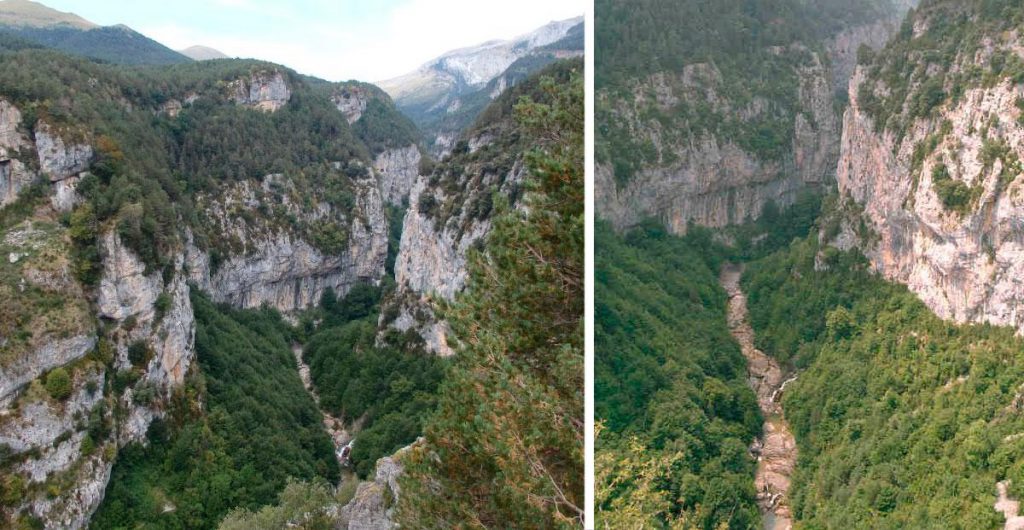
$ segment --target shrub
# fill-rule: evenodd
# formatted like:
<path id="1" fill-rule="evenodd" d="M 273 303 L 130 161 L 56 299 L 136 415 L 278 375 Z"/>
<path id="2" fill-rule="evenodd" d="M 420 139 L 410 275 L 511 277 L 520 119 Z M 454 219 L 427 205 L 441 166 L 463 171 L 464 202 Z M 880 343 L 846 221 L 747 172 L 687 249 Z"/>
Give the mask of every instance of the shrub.
<path id="1" fill-rule="evenodd" d="M 48 393 L 54 399 L 59 400 L 63 400 L 69 397 L 72 391 L 72 381 L 70 376 L 65 369 L 60 367 L 51 371 L 47 376 L 45 385 Z"/>

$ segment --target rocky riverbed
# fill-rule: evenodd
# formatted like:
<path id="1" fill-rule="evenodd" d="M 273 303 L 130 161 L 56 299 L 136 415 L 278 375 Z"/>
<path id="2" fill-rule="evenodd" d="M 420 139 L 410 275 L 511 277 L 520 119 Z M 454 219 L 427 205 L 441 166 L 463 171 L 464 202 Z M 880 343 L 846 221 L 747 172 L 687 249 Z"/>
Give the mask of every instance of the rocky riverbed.
<path id="1" fill-rule="evenodd" d="M 791 514 L 788 495 L 790 480 L 797 458 L 797 446 L 784 415 L 781 400 L 785 386 L 796 378 L 788 379 L 777 362 L 754 346 L 754 332 L 748 321 L 747 300 L 740 286 L 743 266 L 728 264 L 723 267 L 720 277 L 720 283 L 729 295 L 727 319 L 731 333 L 740 345 L 742 352 L 748 363 L 748 380 L 757 397 L 759 405 L 765 419 L 762 437 L 756 440 L 751 447 L 751 452 L 758 460 L 755 481 L 758 504 L 762 512 L 765 530 L 790 530 L 792 526 Z"/>

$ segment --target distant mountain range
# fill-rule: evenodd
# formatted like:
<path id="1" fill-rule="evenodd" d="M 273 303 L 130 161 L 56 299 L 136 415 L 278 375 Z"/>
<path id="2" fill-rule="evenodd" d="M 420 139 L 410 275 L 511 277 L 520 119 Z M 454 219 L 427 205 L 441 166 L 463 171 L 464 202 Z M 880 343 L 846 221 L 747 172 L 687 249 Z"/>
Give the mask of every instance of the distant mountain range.
<path id="1" fill-rule="evenodd" d="M 436 155 L 442 155 L 450 151 L 461 132 L 472 123 L 483 109 L 504 90 L 558 59 L 584 55 L 583 16 L 570 19 L 550 23 L 534 31 L 511 40 L 494 40 L 475 46 L 452 51 L 430 61 L 414 71 L 399 77 L 376 83 L 393 98 L 400 109 L 413 120 L 424 134 L 429 148 Z"/>
<path id="2" fill-rule="evenodd" d="M 191 59 L 123 25 L 109 26 L 100 26 L 71 13 L 62 12 L 28 0 L 5 0 L 0 3 L 0 31 L 43 46 L 86 57 L 119 64 L 173 64 L 190 62 Z"/>

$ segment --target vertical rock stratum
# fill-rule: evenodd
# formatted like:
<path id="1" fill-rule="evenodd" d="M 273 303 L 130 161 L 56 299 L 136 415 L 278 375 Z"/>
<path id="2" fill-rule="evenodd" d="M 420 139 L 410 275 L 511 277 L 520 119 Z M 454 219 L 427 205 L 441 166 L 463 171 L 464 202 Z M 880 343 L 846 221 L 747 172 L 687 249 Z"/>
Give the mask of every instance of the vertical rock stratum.
<path id="1" fill-rule="evenodd" d="M 1024 329 L 1024 178 L 1020 158 L 1024 151 L 1024 76 L 1024 58 L 1019 32 L 1000 16 L 951 2 L 927 2 L 905 24 L 902 33 L 884 50 L 859 67 L 850 82 L 851 104 L 845 115 L 840 159 L 837 172 L 839 191 L 847 206 L 823 237 L 842 248 L 859 245 L 879 273 L 910 288 L 939 316 L 959 322 L 986 322 Z M 937 57 L 928 51 L 941 46 L 956 51 Z M 961 38 L 955 28 L 973 27 L 976 31 Z"/>

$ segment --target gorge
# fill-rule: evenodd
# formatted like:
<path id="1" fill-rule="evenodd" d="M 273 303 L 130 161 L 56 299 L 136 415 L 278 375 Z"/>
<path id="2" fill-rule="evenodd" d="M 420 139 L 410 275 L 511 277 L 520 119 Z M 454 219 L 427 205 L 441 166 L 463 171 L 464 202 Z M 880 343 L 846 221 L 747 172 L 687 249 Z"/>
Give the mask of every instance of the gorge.
<path id="1" fill-rule="evenodd" d="M 703 525 L 709 527 L 918 528 L 936 525 L 1006 529 L 1018 524 L 1014 507 L 1021 485 L 1020 351 L 1019 222 L 1021 77 L 1020 1 L 989 1 L 717 3 L 712 9 L 695 2 L 629 4 L 612 0 L 598 4 L 598 51 L 597 212 L 608 225 L 598 238 L 615 244 L 598 261 L 597 360 L 598 458 L 618 463 L 613 472 L 597 479 L 608 486 L 597 507 L 605 524 Z M 800 454 L 773 467 L 773 438 L 785 455 Z M 744 372 L 753 377 L 751 395 L 734 386 Z M 695 263 L 685 266 L 662 249 L 671 247 Z M 692 32 L 669 32 L 671 20 Z"/>
<path id="2" fill-rule="evenodd" d="M 44 37 L 68 18 L 29 2 L 31 12 L 50 21 L 30 31 L 5 31 L 0 39 L 0 63 L 10 74 L 0 84 L 0 246 L 2 250 L 0 341 L 0 526 L 56 528 L 182 527 L 212 528 L 274 509 L 280 494 L 325 491 L 330 499 L 311 512 L 345 528 L 393 528 L 406 455 L 431 442 L 424 425 L 434 410 L 457 346 L 435 300 L 455 301 L 469 280 L 471 255 L 487 251 L 494 216 L 526 201 L 527 153 L 540 148 L 520 123 L 517 107 L 528 97 L 538 105 L 552 105 L 558 89 L 566 90 L 581 61 L 546 61 L 498 91 L 454 129 L 453 155 L 436 161 L 423 147 L 421 133 L 382 89 L 362 82 L 331 83 L 299 74 L 280 64 L 240 59 L 148 61 L 124 47 L 106 63 L 70 55 Z M 80 30 L 92 39 L 95 29 L 59 27 L 61 34 Z M 24 2 L 0 10 L 18 17 Z"/>

